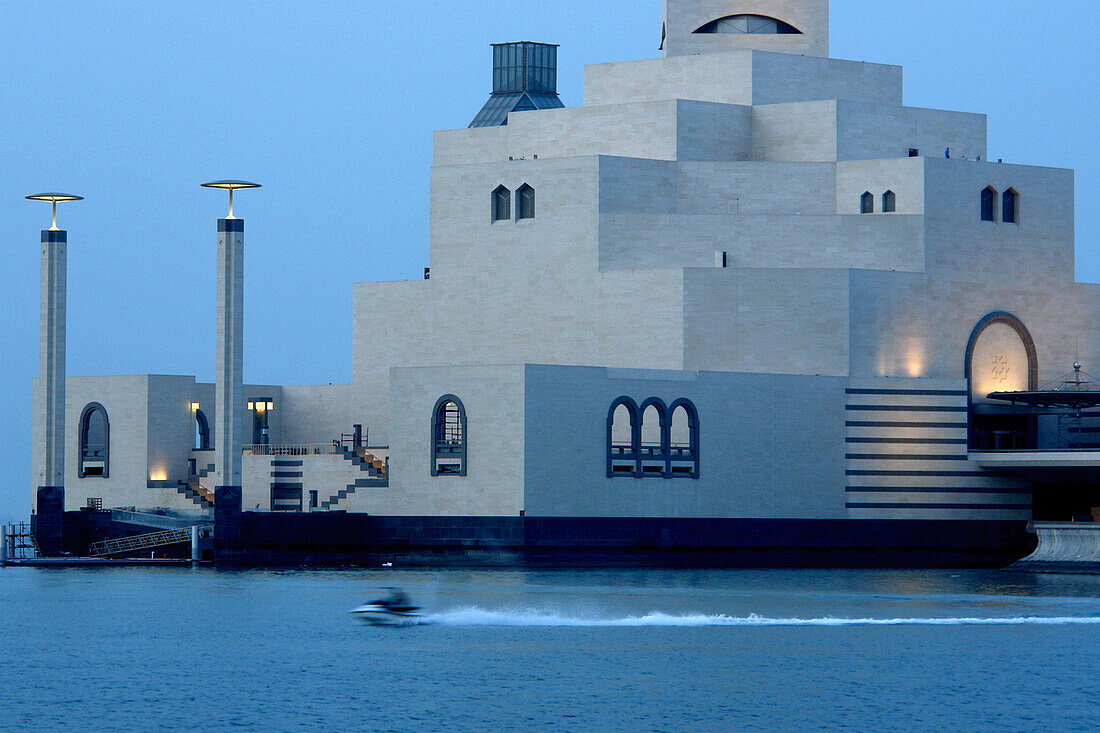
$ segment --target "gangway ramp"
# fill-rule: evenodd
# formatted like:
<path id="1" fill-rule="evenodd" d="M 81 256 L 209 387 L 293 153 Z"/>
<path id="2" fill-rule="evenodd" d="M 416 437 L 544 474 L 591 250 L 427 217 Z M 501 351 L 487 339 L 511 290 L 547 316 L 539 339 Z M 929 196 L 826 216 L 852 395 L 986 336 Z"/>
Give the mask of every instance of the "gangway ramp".
<path id="1" fill-rule="evenodd" d="M 192 527 L 181 528 L 137 535 L 93 543 L 89 548 L 89 557 L 101 557 L 184 543 L 191 541 Z M 200 532 L 204 529 L 210 529 L 209 526 L 200 526 Z"/>

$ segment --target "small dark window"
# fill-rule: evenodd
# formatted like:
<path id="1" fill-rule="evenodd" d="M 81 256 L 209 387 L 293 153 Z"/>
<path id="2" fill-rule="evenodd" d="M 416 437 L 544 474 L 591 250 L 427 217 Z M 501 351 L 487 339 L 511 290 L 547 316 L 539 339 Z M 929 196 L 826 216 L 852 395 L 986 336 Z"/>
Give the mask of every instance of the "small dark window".
<path id="1" fill-rule="evenodd" d="M 466 476 L 467 441 L 466 436 L 466 415 L 462 402 L 453 395 L 446 395 L 437 400 L 432 419 L 432 452 L 431 475 L 436 476 L 454 475 L 459 476 Z"/>
<path id="2" fill-rule="evenodd" d="M 997 191 L 993 187 L 988 187 L 981 192 L 981 220 L 987 222 L 991 222 L 995 221 L 994 214 L 994 204 Z"/>
<path id="3" fill-rule="evenodd" d="M 1011 189 L 1004 192 L 1002 199 L 1002 223 L 1017 223 L 1018 213 L 1018 204 L 1019 198 L 1017 192 Z"/>
<path id="4" fill-rule="evenodd" d="M 535 216 L 535 190 L 530 185 L 524 184 L 517 191 L 518 200 L 517 211 L 517 219 L 533 219 Z"/>
<path id="5" fill-rule="evenodd" d="M 319 496 L 317 490 L 309 490 L 309 508 L 314 509 L 319 507 Z"/>
<path id="6" fill-rule="evenodd" d="M 909 157 L 912 158 L 919 157 L 920 153 L 919 149 L 914 148 L 910 148 L 908 152 Z"/>
<path id="7" fill-rule="evenodd" d="M 896 196 L 894 192 L 889 190 L 883 194 L 882 201 L 882 211 L 885 213 L 891 213 L 896 211 Z"/>
<path id="8" fill-rule="evenodd" d="M 510 190 L 502 185 L 496 188 L 492 194 L 492 221 L 494 222 L 511 220 L 511 194 Z"/>
<path id="9" fill-rule="evenodd" d="M 861 196 L 860 207 L 861 214 L 870 214 L 874 213 L 874 196 L 870 192 L 866 192 Z"/>
<path id="10" fill-rule="evenodd" d="M 100 403 L 90 403 L 83 410 L 80 422 L 80 457 L 79 478 L 91 476 L 105 477 L 109 476 L 109 420 L 105 409 Z"/>

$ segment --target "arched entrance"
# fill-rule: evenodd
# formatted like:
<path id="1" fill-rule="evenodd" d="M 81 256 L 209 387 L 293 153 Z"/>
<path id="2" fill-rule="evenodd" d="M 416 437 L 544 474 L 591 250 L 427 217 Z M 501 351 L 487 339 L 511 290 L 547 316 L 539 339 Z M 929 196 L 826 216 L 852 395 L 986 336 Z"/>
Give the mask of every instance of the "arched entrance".
<path id="1" fill-rule="evenodd" d="M 1038 360 L 1034 342 L 1028 330 L 1021 320 L 1012 314 L 1002 311 L 989 314 L 980 320 L 971 333 L 965 356 L 965 372 L 969 386 L 969 426 L 970 448 L 974 450 L 1020 450 L 1034 447 L 1035 431 L 1034 417 L 1025 409 L 988 399 L 987 395 L 994 392 L 1012 392 L 1038 389 Z"/>

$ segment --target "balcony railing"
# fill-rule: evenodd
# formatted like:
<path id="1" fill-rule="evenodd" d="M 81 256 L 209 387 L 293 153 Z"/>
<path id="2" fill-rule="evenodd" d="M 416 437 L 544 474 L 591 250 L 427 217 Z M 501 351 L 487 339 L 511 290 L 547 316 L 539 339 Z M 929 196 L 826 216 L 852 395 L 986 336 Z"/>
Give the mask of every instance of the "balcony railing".
<path id="1" fill-rule="evenodd" d="M 252 455 L 281 456 L 324 455 L 340 453 L 340 448 L 338 444 L 330 443 L 315 443 L 313 444 L 246 444 L 242 446 L 244 453 Z"/>

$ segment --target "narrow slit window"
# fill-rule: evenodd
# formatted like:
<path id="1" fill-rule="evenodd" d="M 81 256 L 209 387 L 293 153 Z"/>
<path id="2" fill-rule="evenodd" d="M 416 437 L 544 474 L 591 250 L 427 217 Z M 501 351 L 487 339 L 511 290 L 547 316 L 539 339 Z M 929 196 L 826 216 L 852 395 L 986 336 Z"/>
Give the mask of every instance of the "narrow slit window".
<path id="1" fill-rule="evenodd" d="M 861 196 L 860 205 L 860 210 L 861 214 L 870 214 L 874 213 L 874 196 L 870 192 L 866 192 Z"/>
<path id="2" fill-rule="evenodd" d="M 491 204 L 492 208 L 492 221 L 494 222 L 511 220 L 511 193 L 509 189 L 503 186 L 499 186 L 493 191 Z"/>
<path id="3" fill-rule="evenodd" d="M 981 194 L 981 221 L 986 222 L 994 222 L 994 204 L 997 191 L 991 187 L 986 187 Z"/>
<path id="4" fill-rule="evenodd" d="M 517 191 L 518 200 L 517 211 L 517 219 L 533 219 L 535 216 L 535 189 L 529 185 L 523 184 Z"/>
<path id="5" fill-rule="evenodd" d="M 1019 197 L 1017 191 L 1010 189 L 1004 192 L 1002 199 L 1002 222 L 1016 224 L 1018 219 L 1018 209 Z"/>

